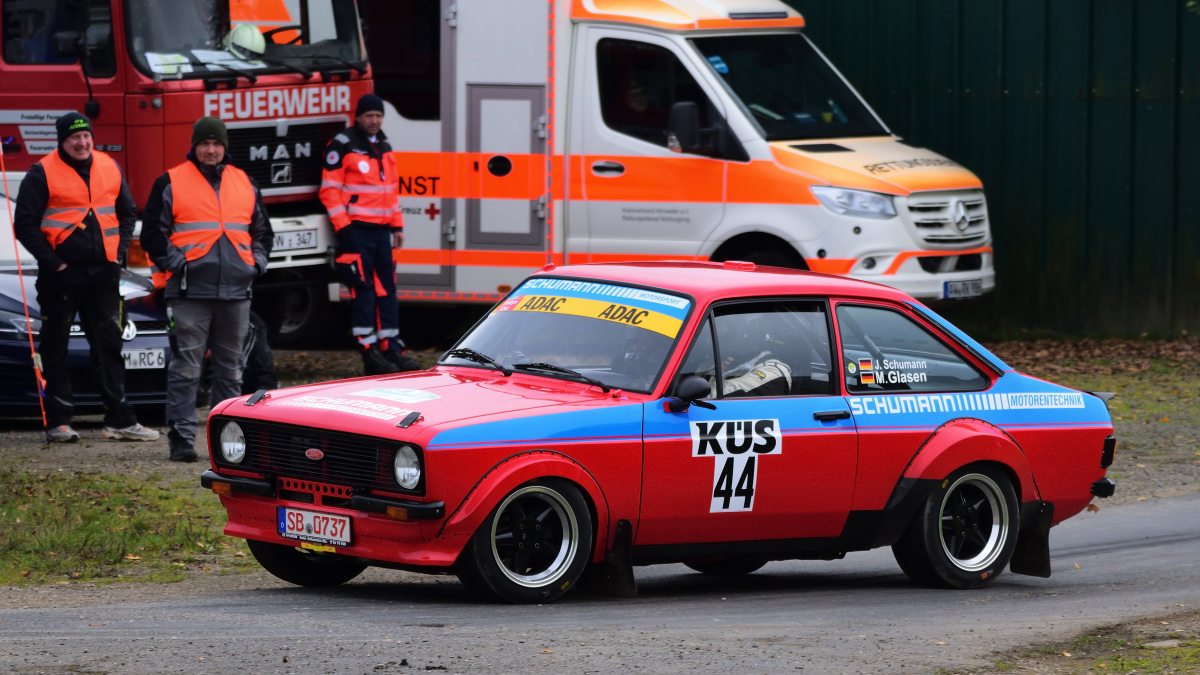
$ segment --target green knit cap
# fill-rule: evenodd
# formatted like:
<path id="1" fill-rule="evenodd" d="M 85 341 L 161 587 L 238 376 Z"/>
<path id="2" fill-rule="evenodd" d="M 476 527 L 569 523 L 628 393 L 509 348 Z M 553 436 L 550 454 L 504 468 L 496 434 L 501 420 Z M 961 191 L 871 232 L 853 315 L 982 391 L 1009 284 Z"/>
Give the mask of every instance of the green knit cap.
<path id="1" fill-rule="evenodd" d="M 191 144 L 193 149 L 203 141 L 211 139 L 217 141 L 227 148 L 229 147 L 228 137 L 228 133 L 224 122 L 218 118 L 209 116 L 201 118 L 194 123 Z"/>

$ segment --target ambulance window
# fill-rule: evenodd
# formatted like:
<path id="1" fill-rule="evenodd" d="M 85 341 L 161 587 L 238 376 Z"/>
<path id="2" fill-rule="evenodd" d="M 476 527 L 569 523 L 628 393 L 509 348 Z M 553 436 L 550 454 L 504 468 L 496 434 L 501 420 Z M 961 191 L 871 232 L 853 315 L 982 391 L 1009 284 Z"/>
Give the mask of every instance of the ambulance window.
<path id="1" fill-rule="evenodd" d="M 360 0 L 358 4 L 361 15 L 364 38 L 372 67 L 375 93 L 393 105 L 403 117 L 416 120 L 437 120 L 440 116 L 440 57 L 441 13 L 439 0 Z"/>
<path id="2" fill-rule="evenodd" d="M 641 42 L 605 38 L 598 43 L 597 54 L 601 110 L 605 125 L 616 131 L 659 146 L 667 147 L 667 127 L 671 107 L 677 102 L 695 102 L 700 109 L 700 128 L 708 128 L 717 115 L 709 99 L 681 61 L 669 49 Z"/>
<path id="3" fill-rule="evenodd" d="M 844 361 L 846 388 L 853 393 L 874 393 L 888 391 L 940 392 L 982 390 L 990 384 L 989 380 L 932 334 L 911 319 L 896 311 L 875 307 L 841 305 L 837 310 Z"/>
<path id="4" fill-rule="evenodd" d="M 110 77 L 115 74 L 115 57 L 113 43 L 111 8 L 109 0 L 91 0 L 75 5 L 52 0 L 5 0 L 3 8 L 3 52 L 6 63 L 26 65 L 59 65 L 76 63 L 81 40 L 85 70 L 92 77 Z"/>
<path id="5" fill-rule="evenodd" d="M 737 303 L 717 308 L 714 313 L 718 352 L 721 360 L 723 398 L 816 395 L 829 395 L 833 393 L 831 347 L 824 303 L 812 301 L 774 301 L 770 302 Z"/>

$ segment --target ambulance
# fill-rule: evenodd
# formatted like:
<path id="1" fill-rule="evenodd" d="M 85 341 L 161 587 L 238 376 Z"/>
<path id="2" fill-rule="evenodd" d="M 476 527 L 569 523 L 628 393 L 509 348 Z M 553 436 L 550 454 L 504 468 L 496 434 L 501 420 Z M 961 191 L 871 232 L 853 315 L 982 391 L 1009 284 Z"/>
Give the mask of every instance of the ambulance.
<path id="1" fill-rule="evenodd" d="M 930 150 L 907 143 L 895 134 L 805 35 L 802 15 L 775 0 L 399 0 L 361 2 L 376 91 L 390 103 L 384 128 L 398 157 L 400 201 L 405 213 L 407 245 L 395 255 L 401 300 L 496 302 L 533 267 L 594 262 L 676 260 L 737 260 L 837 274 L 887 284 L 924 301 L 977 297 L 994 289 L 992 240 L 983 183 L 968 169 Z"/>

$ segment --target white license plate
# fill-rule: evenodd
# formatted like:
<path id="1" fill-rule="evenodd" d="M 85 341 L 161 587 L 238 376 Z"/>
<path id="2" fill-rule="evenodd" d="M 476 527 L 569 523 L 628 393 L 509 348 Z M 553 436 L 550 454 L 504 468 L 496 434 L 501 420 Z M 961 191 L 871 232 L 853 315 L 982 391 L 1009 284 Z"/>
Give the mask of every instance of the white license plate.
<path id="1" fill-rule="evenodd" d="M 275 233 L 273 251 L 285 251 L 301 249 L 314 248 L 317 246 L 317 229 L 311 229 L 309 230 L 301 230 L 281 232 Z"/>
<path id="2" fill-rule="evenodd" d="M 125 367 L 127 370 L 136 369 L 156 369 L 165 367 L 165 350 L 160 348 L 155 349 L 128 349 L 122 350 L 122 355 L 125 362 Z"/>
<path id="3" fill-rule="evenodd" d="M 964 281 L 949 281 L 945 282 L 945 293 L 944 297 L 947 299 L 970 298 L 982 296 L 982 280 L 966 280 Z"/>
<path id="4" fill-rule="evenodd" d="M 344 546 L 349 545 L 351 533 L 351 519 L 345 516 L 294 509 L 278 506 L 278 531 L 281 536 L 313 542 L 335 544 Z"/>

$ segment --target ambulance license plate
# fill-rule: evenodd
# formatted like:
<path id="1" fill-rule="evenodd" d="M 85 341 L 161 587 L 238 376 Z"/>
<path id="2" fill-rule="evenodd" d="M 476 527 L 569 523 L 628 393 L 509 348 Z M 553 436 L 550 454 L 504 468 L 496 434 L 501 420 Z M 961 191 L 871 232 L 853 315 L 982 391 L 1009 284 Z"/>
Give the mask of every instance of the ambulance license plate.
<path id="1" fill-rule="evenodd" d="M 165 350 L 161 348 L 155 349 L 126 349 L 122 350 L 122 356 L 127 370 L 136 369 L 156 369 L 165 367 Z"/>
<path id="2" fill-rule="evenodd" d="M 309 230 L 302 230 L 279 232 L 275 233 L 273 249 L 271 250 L 274 252 L 313 248 L 317 246 L 317 229 L 311 229 Z"/>
<path id="3" fill-rule="evenodd" d="M 967 280 L 963 281 L 951 281 L 945 282 L 945 288 L 944 299 L 954 299 L 978 297 L 982 295 L 982 280 Z"/>
<path id="4" fill-rule="evenodd" d="M 277 507 L 278 531 L 281 536 L 305 541 L 346 546 L 351 543 L 351 518 L 343 516 L 281 507 Z"/>

